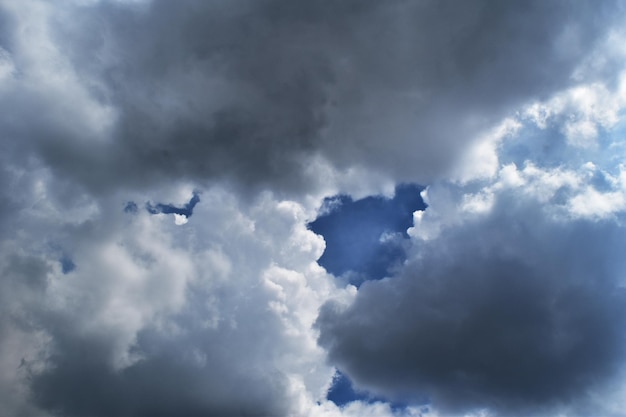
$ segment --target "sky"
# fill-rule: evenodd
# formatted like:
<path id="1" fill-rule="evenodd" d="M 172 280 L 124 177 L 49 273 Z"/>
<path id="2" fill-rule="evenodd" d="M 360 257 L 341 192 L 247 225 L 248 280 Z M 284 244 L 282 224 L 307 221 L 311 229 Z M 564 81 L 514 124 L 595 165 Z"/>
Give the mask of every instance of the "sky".
<path id="1" fill-rule="evenodd" d="M 626 24 L 626 5 L 618 0 L 437 0 L 57 0 L 0 0 L 0 417 L 279 416 L 310 417 L 626 417 Z"/>

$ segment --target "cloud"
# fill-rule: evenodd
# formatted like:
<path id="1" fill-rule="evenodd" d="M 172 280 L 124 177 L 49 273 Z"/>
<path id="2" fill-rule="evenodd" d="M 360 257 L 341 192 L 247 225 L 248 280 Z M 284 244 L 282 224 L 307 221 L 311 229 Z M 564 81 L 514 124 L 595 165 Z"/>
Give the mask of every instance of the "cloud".
<path id="1" fill-rule="evenodd" d="M 520 104 L 544 97 L 572 83 L 571 76 L 604 33 L 612 10 L 610 3 L 532 2 L 518 5 L 484 1 L 466 2 L 343 2 L 339 5 L 317 0 L 296 6 L 284 1 L 174 2 L 157 0 L 141 5 L 123 2 L 67 3 L 56 9 L 34 0 L 20 5 L 3 5 L 10 19 L 18 29 L 37 19 L 37 30 L 11 31 L 6 49 L 18 75 L 8 80 L 7 95 L 14 99 L 13 111 L 6 113 L 3 124 L 20 137 L 30 136 L 37 155 L 57 171 L 93 189 L 151 184 L 178 178 L 204 183 L 211 179 L 223 179 L 254 188 L 266 187 L 293 192 L 324 186 L 306 167 L 316 157 L 338 172 L 360 166 L 400 181 L 428 181 L 446 171 L 482 131 Z M 39 109 L 26 125 L 18 115 L 26 108 Z M 81 114 L 79 124 L 66 115 Z"/>
<path id="2" fill-rule="evenodd" d="M 520 120 L 515 134 L 497 140 L 498 168 L 489 176 L 476 169 L 473 179 L 461 181 L 454 178 L 433 184 L 422 193 L 428 208 L 414 213 L 415 226 L 408 230 L 414 245 L 404 266 L 390 278 L 363 283 L 352 304 L 325 303 L 316 324 L 320 331 L 319 343 L 328 351 L 329 359 L 361 389 L 396 400 L 429 405 L 445 415 L 464 415 L 471 412 L 502 416 L 542 415 L 620 415 L 621 402 L 598 400 L 609 397 L 623 385 L 626 341 L 622 319 L 625 297 L 621 248 L 625 235 L 623 223 L 624 198 L 623 169 L 614 153 L 620 132 L 610 129 L 596 152 L 560 160 L 557 167 L 542 154 L 538 160 L 544 167 L 527 160 L 522 168 L 500 161 L 513 153 L 521 155 L 549 138 L 538 135 L 533 123 Z M 548 139 L 564 141 L 563 154 L 578 146 L 565 135 Z M 608 110 L 618 113 L 623 105 L 616 104 Z M 607 97 L 620 93 L 617 86 Z M 579 165 L 580 157 L 592 160 Z"/>
<path id="3" fill-rule="evenodd" d="M 616 400 L 623 357 L 621 257 L 625 184 L 623 170 L 623 35 L 619 27 L 624 9 L 615 2 L 387 1 L 165 1 L 64 0 L 60 2 L 0 0 L 0 392 L 1 416 L 210 415 L 262 414 L 312 416 L 454 414 L 531 415 L 561 411 L 584 416 L 601 409 L 618 416 L 624 405 Z M 338 194 L 359 198 L 391 194 L 403 182 L 421 183 L 429 209 L 414 214 L 406 243 L 407 259 L 391 277 L 356 288 L 336 279 L 318 264 L 326 243 L 306 226 L 324 212 L 323 198 Z M 340 408 L 326 398 L 337 368 L 361 389 L 410 404 L 401 410 L 386 402 L 351 401 Z"/>
<path id="4" fill-rule="evenodd" d="M 417 401 L 430 398 L 435 405 L 458 412 L 484 407 L 495 410 L 498 415 L 529 415 L 545 407 L 574 403 L 584 398 L 588 390 L 618 374 L 624 359 L 623 308 L 626 297 L 620 275 L 623 266 L 616 250 L 611 251 L 624 237 L 622 230 L 613 230 L 614 226 L 582 221 L 565 225 L 552 222 L 534 205 L 515 202 L 514 196 L 499 196 L 489 216 L 445 231 L 435 239 L 419 245 L 419 252 L 397 276 L 383 281 L 363 284 L 353 305 L 343 312 L 327 304 L 318 319 L 321 345 L 328 349 L 331 361 L 348 374 L 362 387 L 396 398 Z"/>
<path id="5" fill-rule="evenodd" d="M 323 249 L 323 241 L 305 227 L 306 211 L 301 205 L 263 195 L 250 208 L 240 204 L 237 197 L 226 190 L 207 190 L 189 222 L 195 229 L 178 228 L 165 218 L 144 212 L 133 214 L 103 208 L 106 202 L 87 220 L 77 225 L 51 223 L 48 237 L 71 254 L 76 268 L 65 273 L 52 251 L 32 240 L 32 234 L 27 234 L 21 245 L 39 247 L 38 255 L 16 257 L 14 248 L 3 253 L 4 276 L 16 279 L 3 281 L 4 289 L 19 299 L 19 319 L 40 330 L 47 339 L 45 350 L 14 352 L 15 369 L 23 359 L 30 378 L 23 396 L 36 406 L 66 415 L 246 415 L 294 413 L 312 407 L 318 396 L 323 396 L 334 371 L 332 367 L 323 364 L 323 353 L 310 329 L 322 300 L 340 295 L 331 278 L 315 262 Z M 33 280 L 33 289 L 23 288 L 25 279 Z"/>

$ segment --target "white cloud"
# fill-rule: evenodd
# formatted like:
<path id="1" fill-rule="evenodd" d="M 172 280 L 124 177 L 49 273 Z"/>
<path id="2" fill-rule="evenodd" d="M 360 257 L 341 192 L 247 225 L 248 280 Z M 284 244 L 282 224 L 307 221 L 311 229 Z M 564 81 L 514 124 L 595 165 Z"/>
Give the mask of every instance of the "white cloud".
<path id="1" fill-rule="evenodd" d="M 531 105 L 523 112 L 523 116 L 533 121 L 540 129 L 545 129 L 551 124 L 559 126 L 569 145 L 582 148 L 596 147 L 601 129 L 612 129 L 620 120 L 620 112 L 626 104 L 626 72 L 622 72 L 616 79 L 617 87 L 610 89 L 604 84 L 599 82 L 579 85 L 558 94 L 546 102 L 537 102 Z"/>
<path id="2" fill-rule="evenodd" d="M 451 178 L 463 184 L 473 181 L 493 178 L 497 173 L 500 163 L 498 156 L 498 148 L 500 144 L 505 138 L 516 134 L 522 126 L 518 120 L 511 118 L 506 119 L 476 140 L 476 141 L 464 154 L 460 162 L 455 167 L 455 172 L 452 173 Z"/>
<path id="3" fill-rule="evenodd" d="M 174 213 L 174 221 L 176 225 L 183 225 L 187 223 L 188 221 L 188 220 L 187 216 Z"/>
<path id="4" fill-rule="evenodd" d="M 242 205 L 234 194 L 220 189 L 206 190 L 186 228 L 177 228 L 167 216 L 151 215 L 144 210 L 134 214 L 104 208 L 115 201 L 92 201 L 100 207 L 90 217 L 77 224 L 72 220 L 58 223 L 54 214 L 60 210 L 48 197 L 46 182 L 39 181 L 39 231 L 45 226 L 50 239 L 70 254 L 77 268 L 64 275 L 58 265 L 57 254 L 34 240 L 39 235 L 23 229 L 22 248 L 33 248 L 35 259 L 51 268 L 41 278 L 40 289 L 44 304 L 24 307 L 38 311 L 33 318 L 50 338 L 49 349 L 20 352 L 27 361 L 36 360 L 46 366 L 33 374 L 35 394 L 72 414 L 81 409 L 58 386 L 57 380 L 73 369 L 88 381 L 109 377 L 107 372 L 129 373 L 152 366 L 161 367 L 157 353 L 190 358 L 181 377 L 183 388 L 200 376 L 206 386 L 201 397 L 190 399 L 190 406 L 227 407 L 235 403 L 242 407 L 265 407 L 269 410 L 304 410 L 325 397 L 334 368 L 324 363 L 324 352 L 316 343 L 317 334 L 312 328 L 319 306 L 329 298 L 344 297 L 329 275 L 315 262 L 324 249 L 323 239 L 306 229 L 305 223 L 312 211 L 295 202 L 277 200 L 267 193 L 248 206 Z M 271 391 L 271 397 L 264 399 L 250 391 L 250 402 L 232 398 L 211 397 L 211 386 L 223 381 L 228 386 L 250 378 Z M 97 342 L 99 347 L 85 363 L 75 354 L 75 348 Z M 210 370 L 219 363 L 228 365 L 226 373 L 214 376 Z M 140 379 L 131 390 L 151 390 Z M 93 404 L 108 400 L 93 393 Z M 149 400 L 139 398 L 136 407 L 145 407 Z M 143 339 L 147 333 L 152 341 L 147 345 Z M 286 386 L 284 393 L 273 387 Z M 178 388 L 171 386 L 176 399 Z M 100 364 L 93 370 L 88 363 Z M 35 297 L 33 303 L 41 303 L 42 299 Z M 19 340 L 12 336 L 10 344 Z"/>

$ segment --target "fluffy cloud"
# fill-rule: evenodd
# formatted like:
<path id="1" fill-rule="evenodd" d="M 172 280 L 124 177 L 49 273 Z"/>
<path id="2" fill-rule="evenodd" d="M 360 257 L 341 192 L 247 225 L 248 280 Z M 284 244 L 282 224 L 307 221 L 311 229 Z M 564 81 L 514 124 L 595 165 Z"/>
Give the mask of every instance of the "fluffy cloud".
<path id="1" fill-rule="evenodd" d="M 624 403 L 604 400 L 623 386 L 626 339 L 623 320 L 625 300 L 622 247 L 626 232 L 623 226 L 624 198 L 623 167 L 615 162 L 625 155 L 616 151 L 618 129 L 608 129 L 596 152 L 559 160 L 560 166 L 539 166 L 527 159 L 522 168 L 499 160 L 521 155 L 537 141 L 536 119 L 524 119 L 538 107 L 532 104 L 516 121 L 504 121 L 517 129 L 507 137 L 488 135 L 483 145 L 496 155 L 494 172 L 475 170 L 470 180 L 437 182 L 422 193 L 429 207 L 414 214 L 413 247 L 402 270 L 391 277 L 362 285 L 353 303 L 346 306 L 331 301 L 322 308 L 317 324 L 321 332 L 319 343 L 329 351 L 329 358 L 361 388 L 397 400 L 430 404 L 446 415 L 461 415 L 471 411 L 503 416 L 540 415 L 621 415 Z M 609 91 L 598 85 L 612 104 L 594 114 L 621 114 L 621 84 Z M 554 103 L 564 96 L 569 96 L 577 118 L 581 112 L 596 121 L 585 106 L 589 96 L 562 93 L 548 102 Z M 550 136 L 551 141 L 563 141 L 565 155 L 580 144 L 573 142 L 565 129 L 560 136 Z M 604 168 L 591 161 L 578 165 L 579 159 L 589 157 Z M 577 87 L 572 91 L 586 91 L 587 87 Z M 551 162 L 543 156 L 537 163 Z"/>
<path id="2" fill-rule="evenodd" d="M 137 415 L 152 414 L 221 415 L 302 413 L 323 397 L 334 369 L 326 364 L 311 328 L 321 302 L 329 297 L 343 297 L 327 274 L 315 261 L 324 249 L 322 238 L 305 229 L 306 211 L 301 205 L 263 195 L 249 207 L 241 206 L 235 195 L 215 189 L 206 191 L 190 222 L 178 227 L 168 216 L 123 212 L 121 204 L 114 211 L 102 201 L 88 219 L 76 223 L 73 218 L 59 225 L 48 213 L 48 242 L 32 242 L 32 229 L 20 242 L 24 249 L 16 250 L 14 241 L 3 254 L 4 293 L 19 298 L 19 303 L 4 304 L 18 322 L 39 329 L 45 342 L 37 351 L 5 351 L 31 380 L 25 394 L 38 406 L 67 415 Z M 59 259 L 61 250 L 72 258 L 76 269 L 63 274 Z M 7 350 L 20 339 L 11 337 Z"/>
<path id="3" fill-rule="evenodd" d="M 624 334 L 621 248 L 626 192 L 623 164 L 624 50 L 619 24 L 624 12 L 616 2 L 387 1 L 166 1 L 60 0 L 0 1 L 0 403 L 6 416 L 273 415 L 319 416 L 380 415 L 545 415 L 552 413 L 620 415 L 625 408 L 617 393 L 623 386 Z M 402 181 L 426 184 L 427 210 L 415 213 L 404 263 L 391 278 L 364 283 L 358 290 L 327 273 L 318 263 L 325 241 L 306 228 L 324 209 L 323 198 L 343 191 L 355 199 L 371 194 L 390 194 Z M 353 401 L 340 408 L 325 398 L 337 367 L 359 387 L 408 406 L 379 401 Z"/>

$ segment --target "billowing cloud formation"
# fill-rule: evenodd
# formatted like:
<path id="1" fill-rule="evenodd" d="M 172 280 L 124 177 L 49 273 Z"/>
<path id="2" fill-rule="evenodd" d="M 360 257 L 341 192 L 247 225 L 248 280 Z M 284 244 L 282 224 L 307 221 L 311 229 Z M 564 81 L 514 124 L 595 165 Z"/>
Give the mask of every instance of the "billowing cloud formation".
<path id="1" fill-rule="evenodd" d="M 612 1 L 341 1 L 60 0 L 0 1 L 0 416 L 282 415 L 307 416 L 456 415 L 623 415 L 624 358 L 622 250 L 626 189 L 623 110 L 625 106 L 623 7 Z M 355 200 L 374 193 L 388 196 L 403 181 L 426 186 L 427 210 L 415 213 L 405 241 L 406 262 L 378 270 L 394 275 L 356 288 L 336 279 L 318 264 L 325 241 L 306 227 L 323 212 L 323 199 L 342 192 Z M 371 397 L 403 402 L 347 400 L 340 408 L 326 397 L 337 369 Z M 152 214 L 128 202 L 157 202 Z"/>
<path id="2" fill-rule="evenodd" d="M 36 0 L 3 6 L 11 30 L 3 47 L 7 60 L 7 95 L 15 104 L 3 114 L 3 126 L 14 136 L 34 142 L 38 155 L 55 169 L 93 188 L 150 184 L 179 177 L 203 182 L 208 178 L 235 179 L 241 184 L 291 190 L 321 186 L 319 173 L 309 167 L 314 161 L 343 171 L 359 167 L 393 176 L 395 180 L 426 181 L 453 163 L 475 135 L 520 104 L 547 95 L 572 83 L 571 76 L 614 18 L 610 2 L 530 2 L 501 4 L 493 1 L 454 2 L 356 1 L 340 2 L 314 1 L 293 3 L 280 0 L 221 2 L 156 0 L 145 2 L 67 2 L 58 10 Z M 31 114 L 27 124 L 20 115 L 28 109 Z"/>
<path id="3" fill-rule="evenodd" d="M 299 406 L 299 394 L 306 405 L 314 405 L 303 387 L 322 395 L 333 370 L 322 364 L 322 354 L 310 330 L 320 302 L 333 287 L 330 277 L 315 262 L 323 248 L 323 241 L 305 228 L 303 209 L 295 203 L 277 202 L 267 195 L 251 208 L 254 222 L 228 193 L 215 190 L 206 193 L 202 204 L 197 206 L 192 219 L 203 218 L 200 227 L 178 229 L 168 219 L 143 212 L 133 215 L 118 210 L 95 213 L 81 225 L 62 224 L 62 233 L 48 235 L 76 258 L 76 269 L 66 274 L 46 253 L 28 258 L 13 250 L 3 254 L 4 275 L 13 281 L 32 286 L 44 298 L 22 298 L 16 319 L 43 329 L 46 339 L 45 357 L 18 351 L 16 367 L 23 362 L 21 372 L 28 373 L 34 403 L 48 410 L 57 410 L 63 415 L 271 415 L 291 413 Z"/>
<path id="4" fill-rule="evenodd" d="M 362 285 L 354 302 L 348 306 L 331 301 L 324 306 L 316 324 L 321 331 L 319 343 L 329 351 L 329 360 L 354 379 L 358 387 L 404 401 L 432 403 L 447 416 L 487 410 L 495 415 L 594 415 L 623 415 L 623 402 L 598 404 L 598 392 L 616 391 L 622 382 L 626 357 L 626 336 L 623 322 L 625 299 L 622 252 L 625 235 L 623 216 L 625 186 L 619 138 L 623 130 L 613 128 L 596 139 L 595 148 L 581 155 L 575 148 L 589 144 L 572 143 L 568 125 L 550 137 L 561 156 L 571 153 L 556 166 L 540 167 L 527 160 L 520 169 L 513 163 L 501 163 L 498 154 L 505 160 L 525 155 L 547 137 L 538 129 L 547 129 L 547 123 L 534 117 L 527 122 L 507 120 L 478 147 L 488 154 L 497 146 L 494 172 L 476 169 L 473 178 L 437 183 L 423 193 L 429 208 L 414 213 L 415 226 L 408 231 L 414 240 L 413 253 L 401 271 L 391 278 Z M 599 124 L 606 118 L 589 113 L 584 103 L 590 96 L 582 94 L 572 101 L 568 121 L 586 118 L 589 125 Z M 564 107 L 556 97 L 545 104 L 532 104 L 521 116 L 543 105 L 548 119 L 561 119 Z M 623 102 L 625 82 L 621 81 L 604 98 L 613 103 Z M 545 153 L 535 160 L 547 163 Z M 623 104 L 611 107 L 617 112 Z M 590 89 L 575 88 L 576 93 Z"/>
<path id="5" fill-rule="evenodd" d="M 363 386 L 397 398 L 423 401 L 425 397 L 456 411 L 491 407 L 500 415 L 530 415 L 529 407 L 569 404 L 585 396 L 594 385 L 618 374 L 625 358 L 624 309 L 626 298 L 621 272 L 624 267 L 620 251 L 606 249 L 619 246 L 625 237 L 623 230 L 614 230 L 614 225 L 582 221 L 564 224 L 550 221 L 535 204 L 520 202 L 513 193 L 498 196 L 489 217 L 470 220 L 417 247 L 419 252 L 397 277 L 380 282 L 368 282 L 361 287 L 355 303 L 346 310 L 339 310 L 331 303 L 323 309 L 318 322 L 322 332 L 320 343 L 329 350 L 331 360 Z"/>

